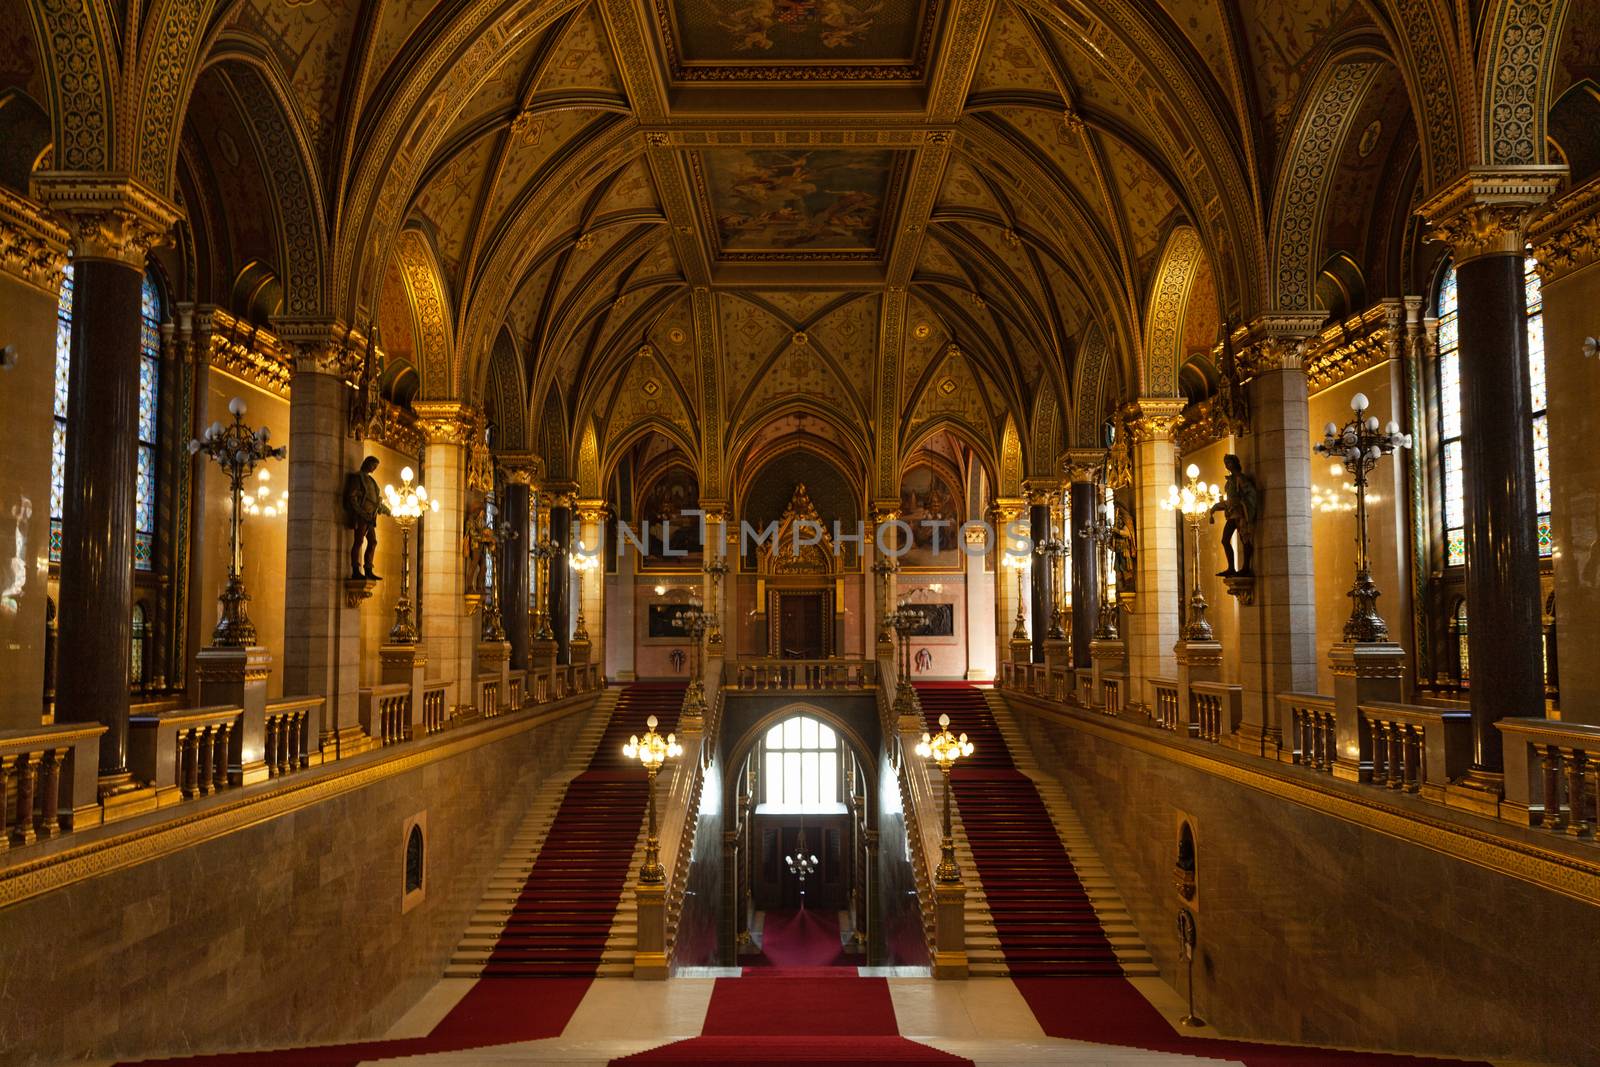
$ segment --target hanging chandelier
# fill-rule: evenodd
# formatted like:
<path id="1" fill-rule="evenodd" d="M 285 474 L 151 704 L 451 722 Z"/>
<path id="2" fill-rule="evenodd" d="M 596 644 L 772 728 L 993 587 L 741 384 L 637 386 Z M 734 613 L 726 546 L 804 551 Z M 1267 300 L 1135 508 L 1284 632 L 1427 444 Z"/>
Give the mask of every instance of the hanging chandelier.
<path id="1" fill-rule="evenodd" d="M 802 899 L 805 894 L 805 886 L 807 879 L 815 873 L 820 862 L 817 856 L 808 852 L 804 826 L 802 822 L 793 854 L 785 856 L 785 862 L 790 873 L 798 878 Z"/>

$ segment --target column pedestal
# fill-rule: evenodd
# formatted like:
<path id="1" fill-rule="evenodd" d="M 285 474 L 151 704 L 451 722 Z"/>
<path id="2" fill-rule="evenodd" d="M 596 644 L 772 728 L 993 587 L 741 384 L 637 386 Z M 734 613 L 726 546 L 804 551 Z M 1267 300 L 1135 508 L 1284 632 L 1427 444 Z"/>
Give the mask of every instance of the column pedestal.
<path id="1" fill-rule="evenodd" d="M 1403 698 L 1405 652 L 1397 643 L 1339 643 L 1332 646 L 1329 655 L 1333 675 L 1336 725 L 1334 776 L 1347 781 L 1366 781 L 1371 775 L 1372 739 L 1360 721 L 1359 706 L 1373 702 L 1400 702 Z"/>
<path id="2" fill-rule="evenodd" d="M 969 975 L 969 964 L 965 941 L 965 904 L 966 888 L 964 884 L 959 883 L 952 885 L 937 884 L 934 888 L 936 914 L 935 921 L 935 949 L 932 965 L 933 976 L 937 979 L 966 979 Z"/>
<path id="3" fill-rule="evenodd" d="M 666 928 L 665 899 L 666 886 L 662 884 L 638 884 L 635 890 L 636 906 L 636 951 L 634 963 L 634 979 L 663 980 L 668 976 L 668 963 L 665 950 Z"/>
<path id="4" fill-rule="evenodd" d="M 385 685 L 402 684 L 410 687 L 410 713 L 411 735 L 413 739 L 421 738 L 425 733 L 423 698 L 428 657 L 426 651 L 419 645 L 380 645 L 380 682 Z"/>
<path id="5" fill-rule="evenodd" d="M 1192 682 L 1214 682 L 1220 680 L 1222 647 L 1217 641 L 1180 641 L 1174 647 L 1178 689 L 1179 722 L 1185 725 L 1188 736 L 1199 736 L 1199 723 L 1192 707 L 1190 688 Z"/>
<path id="6" fill-rule="evenodd" d="M 268 649 L 261 647 L 236 648 L 208 646 L 197 652 L 196 672 L 199 702 L 203 706 L 221 705 L 242 707 L 243 711 L 240 728 L 234 731 L 230 740 L 229 777 L 235 784 L 246 785 L 267 780 L 270 773 L 265 761 L 265 731 L 267 688 L 272 659 Z"/>

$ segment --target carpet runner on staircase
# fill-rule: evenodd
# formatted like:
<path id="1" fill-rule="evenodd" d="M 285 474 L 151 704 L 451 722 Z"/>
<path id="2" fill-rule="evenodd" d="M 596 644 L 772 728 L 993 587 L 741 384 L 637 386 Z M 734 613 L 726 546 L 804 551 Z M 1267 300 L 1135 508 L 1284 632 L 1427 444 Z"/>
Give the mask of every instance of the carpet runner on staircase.
<path id="1" fill-rule="evenodd" d="M 545 843 L 482 972 L 485 977 L 548 977 L 593 976 L 597 971 L 629 872 L 648 799 L 645 771 L 621 754 L 629 735 L 643 735 L 649 715 L 659 717 L 658 731 L 664 734 L 674 728 L 685 689 L 682 684 L 640 683 L 624 688 L 587 769 L 570 782 Z"/>
<path id="2" fill-rule="evenodd" d="M 981 692 L 970 685 L 921 683 L 917 687 L 929 730 L 937 732 L 939 715 L 948 714 L 952 733 L 966 733 L 975 746 L 974 754 L 951 769 L 951 785 L 1009 972 L 1015 976 L 1121 977 L 1122 969 L 1031 778 L 1018 771 Z"/>

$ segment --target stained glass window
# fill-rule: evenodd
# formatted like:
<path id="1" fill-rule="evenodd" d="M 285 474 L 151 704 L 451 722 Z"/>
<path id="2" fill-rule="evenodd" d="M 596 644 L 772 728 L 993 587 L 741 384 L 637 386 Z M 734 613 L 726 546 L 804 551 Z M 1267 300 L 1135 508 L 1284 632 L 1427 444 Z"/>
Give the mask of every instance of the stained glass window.
<path id="1" fill-rule="evenodd" d="M 61 550 L 61 522 L 64 506 L 67 401 L 71 353 L 71 335 L 73 304 L 73 265 L 69 262 L 65 267 L 57 306 L 53 414 L 49 560 L 59 562 Z"/>
<path id="2" fill-rule="evenodd" d="M 153 566 L 153 547 L 156 525 L 156 469 L 159 386 L 161 344 L 160 340 L 161 302 L 159 289 L 153 275 L 148 272 L 144 276 L 141 298 L 140 371 L 134 562 L 137 569 L 148 570 Z"/>
<path id="3" fill-rule="evenodd" d="M 1470 681 L 1470 672 L 1467 607 L 1464 600 L 1459 602 L 1456 609 L 1454 623 L 1458 664 L 1458 680 L 1463 683 Z"/>
<path id="4" fill-rule="evenodd" d="M 1460 439 L 1461 431 L 1458 297 L 1455 267 L 1447 268 L 1438 291 L 1438 336 L 1437 391 L 1445 555 L 1445 564 L 1453 566 L 1466 563 L 1464 500 L 1464 472 Z M 1542 295 L 1534 258 L 1525 259 L 1524 285 L 1527 308 L 1526 326 L 1533 426 L 1539 548 L 1540 556 L 1552 555 L 1551 507 Z"/>

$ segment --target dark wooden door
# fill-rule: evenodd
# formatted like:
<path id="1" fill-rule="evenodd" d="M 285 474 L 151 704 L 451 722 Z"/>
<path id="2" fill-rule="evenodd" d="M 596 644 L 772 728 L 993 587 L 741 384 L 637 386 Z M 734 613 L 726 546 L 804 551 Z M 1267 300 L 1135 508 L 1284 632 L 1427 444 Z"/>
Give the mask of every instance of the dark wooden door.
<path id="1" fill-rule="evenodd" d="M 816 593 L 786 593 L 780 595 L 780 626 L 779 630 L 781 646 L 777 653 L 785 658 L 819 659 L 827 656 L 823 623 L 823 597 Z"/>

